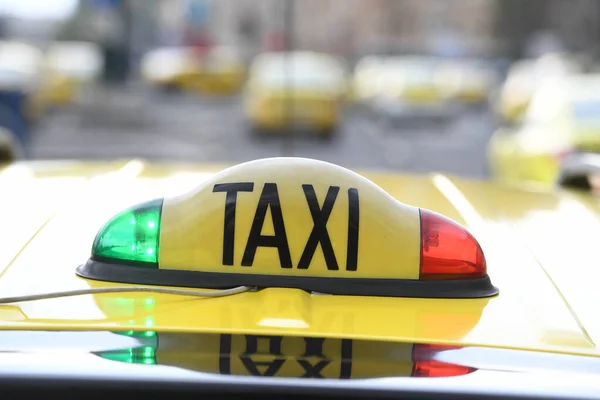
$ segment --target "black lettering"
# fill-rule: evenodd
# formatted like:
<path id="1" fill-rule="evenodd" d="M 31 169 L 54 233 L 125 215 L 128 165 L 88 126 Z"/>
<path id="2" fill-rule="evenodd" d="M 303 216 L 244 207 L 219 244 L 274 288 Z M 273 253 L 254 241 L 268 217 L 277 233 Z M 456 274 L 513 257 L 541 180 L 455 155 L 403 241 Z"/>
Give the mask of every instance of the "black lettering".
<path id="1" fill-rule="evenodd" d="M 248 239 L 242 261 L 242 266 L 252 266 L 256 253 L 258 247 L 276 247 L 278 250 L 281 268 L 292 268 L 290 252 L 277 188 L 276 183 L 265 183 L 263 190 L 260 197 L 253 222 Z M 270 208 L 274 229 L 274 236 L 266 236 L 262 235 L 262 231 L 267 211 Z"/>
<path id="2" fill-rule="evenodd" d="M 357 269 L 358 248 L 359 232 L 359 203 L 358 190 L 351 187 L 348 191 L 349 212 L 348 227 L 347 256 L 346 265 L 346 271 L 356 271 Z"/>
<path id="3" fill-rule="evenodd" d="M 347 339 L 343 339 L 341 345 L 341 359 L 342 359 L 340 371 L 340 379 L 350 379 L 352 372 L 353 343 L 352 340 Z"/>
<path id="4" fill-rule="evenodd" d="M 250 355 L 258 353 L 258 343 L 259 339 L 268 340 L 269 346 L 269 354 L 276 355 L 282 355 L 281 349 L 283 337 L 281 336 L 275 336 L 253 335 L 245 335 L 246 343 L 245 355 Z"/>
<path id="5" fill-rule="evenodd" d="M 323 346 L 325 339 L 323 338 L 304 338 L 305 342 L 305 352 L 303 356 L 306 357 L 315 356 L 325 358 L 323 351 Z"/>
<path id="6" fill-rule="evenodd" d="M 287 360 L 282 353 L 283 336 L 269 336 L 245 335 L 246 346 L 244 352 L 238 357 L 250 375 L 257 376 L 275 376 Z M 304 354 L 297 361 L 304 371 L 302 378 L 324 378 L 321 372 L 333 361 L 326 357 L 323 351 L 323 346 L 326 339 L 322 338 L 304 338 L 305 344 Z M 231 363 L 232 335 L 224 334 L 220 336 L 219 373 L 226 375 L 231 374 Z M 340 379 L 350 379 L 352 371 L 352 352 L 353 340 L 343 339 L 341 343 L 341 356 Z M 258 350 L 260 341 L 268 346 L 267 353 Z M 317 361 L 313 363 L 306 359 L 310 357 L 318 357 Z M 255 361 L 252 356 L 261 356 L 261 361 Z M 268 359 L 268 355 L 273 357 Z"/>
<path id="7" fill-rule="evenodd" d="M 279 370 L 285 362 L 285 358 L 276 358 L 271 361 L 259 361 L 255 362 L 252 358 L 246 356 L 242 356 L 241 360 L 244 366 L 251 375 L 256 376 L 274 376 Z M 263 373 L 257 367 L 266 367 Z"/>
<path id="8" fill-rule="evenodd" d="M 313 221 L 313 228 L 298 264 L 298 269 L 308 269 L 318 245 L 321 244 L 324 257 L 328 270 L 339 270 L 338 265 L 328 232 L 326 226 L 328 220 L 336 200 L 340 188 L 336 186 L 330 186 L 326 195 L 322 208 L 319 207 L 318 201 L 313 186 L 304 184 L 302 186 Z"/>
<path id="9" fill-rule="evenodd" d="M 235 183 L 215 184 L 213 188 L 213 192 L 226 192 L 224 220 L 223 251 L 222 261 L 223 265 L 234 265 L 234 249 L 235 227 L 235 217 L 237 196 L 238 192 L 252 192 L 255 184 L 251 182 L 241 182 L 239 183 Z"/>
<path id="10" fill-rule="evenodd" d="M 225 375 L 231 375 L 230 363 L 231 357 L 230 359 L 232 337 L 228 334 L 220 335 L 219 362 L 219 373 Z"/>
<path id="11" fill-rule="evenodd" d="M 331 360 L 322 360 L 313 365 L 306 360 L 298 360 L 298 363 L 302 366 L 306 373 L 301 378 L 324 378 L 321 372 L 324 368 L 330 364 Z"/>
<path id="12" fill-rule="evenodd" d="M 274 376 L 286 361 L 281 352 L 281 346 L 283 337 L 279 336 L 260 336 L 246 335 L 246 350 L 240 357 L 242 363 L 249 373 L 254 376 Z M 253 361 L 252 356 L 258 353 L 258 343 L 259 339 L 268 340 L 269 346 L 269 354 L 275 357 L 269 361 Z M 263 373 L 257 367 L 266 367 Z"/>
<path id="13" fill-rule="evenodd" d="M 321 371 L 332 362 L 323 354 L 323 346 L 325 339 L 323 338 L 305 338 L 305 352 L 303 357 L 318 357 L 321 359 L 315 364 L 311 364 L 307 359 L 301 359 L 297 360 L 300 365 L 304 369 L 305 373 L 302 377 L 305 378 L 325 378 L 321 373 Z"/>

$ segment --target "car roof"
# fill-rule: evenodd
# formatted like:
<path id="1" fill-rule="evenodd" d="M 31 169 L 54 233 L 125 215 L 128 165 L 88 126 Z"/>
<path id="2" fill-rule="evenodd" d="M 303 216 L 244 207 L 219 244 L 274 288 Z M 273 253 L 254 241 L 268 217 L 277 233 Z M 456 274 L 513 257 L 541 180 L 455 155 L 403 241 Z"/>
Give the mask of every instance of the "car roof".
<path id="1" fill-rule="evenodd" d="M 270 288 L 209 301 L 184 296 L 111 293 L 37 301 L 0 306 L 0 329 L 65 330 L 147 329 L 149 325 L 160 331 L 239 333 L 265 335 L 294 335 L 497 347 L 600 356 L 600 321 L 597 317 L 597 305 L 600 299 L 596 286 L 598 271 L 595 264 L 595 231 L 599 229 L 598 207 L 593 198 L 565 193 L 538 193 L 507 188 L 490 183 L 465 180 L 437 174 L 426 176 L 365 172 L 366 176 L 400 201 L 439 212 L 466 226 L 479 240 L 487 258 L 489 274 L 501 291 L 497 297 L 473 299 L 430 299 L 348 296 L 310 294 L 298 289 Z M 91 244 L 97 231 L 107 219 L 126 206 L 152 198 L 184 193 L 195 188 L 224 166 L 153 164 L 132 160 L 112 163 L 47 162 L 16 163 L 0 170 L 0 189 L 3 194 L 0 212 L 5 223 L 0 226 L 3 250 L 0 254 L 0 293 L 6 296 L 119 285 L 107 282 L 85 280 L 75 275 L 75 268 L 89 257 Z"/>

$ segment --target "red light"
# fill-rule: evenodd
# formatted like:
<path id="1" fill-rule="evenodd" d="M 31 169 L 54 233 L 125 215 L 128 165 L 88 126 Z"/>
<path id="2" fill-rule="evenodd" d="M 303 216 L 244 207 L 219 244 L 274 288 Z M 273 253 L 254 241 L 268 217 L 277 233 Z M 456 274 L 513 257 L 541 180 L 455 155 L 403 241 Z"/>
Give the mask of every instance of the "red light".
<path id="1" fill-rule="evenodd" d="M 446 377 L 466 375 L 477 370 L 476 368 L 434 360 L 433 359 L 438 352 L 448 350 L 459 349 L 462 347 L 453 346 L 437 345 L 415 344 L 413 348 L 413 364 L 412 377 Z"/>
<path id="2" fill-rule="evenodd" d="M 484 278 L 487 274 L 486 261 L 480 246 L 474 237 L 463 227 L 457 223 L 441 215 L 428 210 L 420 209 L 421 229 L 421 247 L 420 280 L 470 279 Z"/>
<path id="3" fill-rule="evenodd" d="M 460 365 L 454 364 L 431 360 L 424 361 L 418 361 L 414 362 L 412 374 L 413 377 L 446 377 L 466 375 L 475 371 L 476 371 L 476 368 L 468 367 Z"/>

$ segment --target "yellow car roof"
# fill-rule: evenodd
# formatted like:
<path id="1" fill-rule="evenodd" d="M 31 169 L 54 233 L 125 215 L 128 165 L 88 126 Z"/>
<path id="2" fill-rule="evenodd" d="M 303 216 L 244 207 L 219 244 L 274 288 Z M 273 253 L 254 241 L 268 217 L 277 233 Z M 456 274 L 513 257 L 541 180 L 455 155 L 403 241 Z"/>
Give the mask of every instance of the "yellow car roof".
<path id="1" fill-rule="evenodd" d="M 600 298 L 596 285 L 598 270 L 595 264 L 596 231 L 598 227 L 597 205 L 592 198 L 571 193 L 542 193 L 520 191 L 487 183 L 459 179 L 437 174 L 418 176 L 370 172 L 362 175 L 398 200 L 407 205 L 430 209 L 454 220 L 468 228 L 480 243 L 487 260 L 487 272 L 500 291 L 500 295 L 477 298 L 418 298 L 312 294 L 300 289 L 273 287 L 222 298 L 204 299 L 190 296 L 144 293 L 109 293 L 51 299 L 0 305 L 0 329 L 37 330 L 152 330 L 156 331 L 269 335 L 288 335 L 497 347 L 592 355 L 600 355 L 595 343 L 600 336 L 600 324 L 596 308 Z M 154 164 L 133 160 L 105 163 L 59 162 L 16 163 L 0 170 L 1 208 L 0 297 L 15 296 L 69 290 L 126 285 L 82 278 L 74 271 L 90 257 L 91 246 L 98 231 L 112 216 L 130 205 L 156 198 L 193 193 L 202 183 L 214 178 L 224 166 Z M 381 264 L 394 262 L 382 256 Z M 223 218 L 223 208 L 218 208 L 219 218 Z M 220 247 L 214 251 L 221 256 Z"/>

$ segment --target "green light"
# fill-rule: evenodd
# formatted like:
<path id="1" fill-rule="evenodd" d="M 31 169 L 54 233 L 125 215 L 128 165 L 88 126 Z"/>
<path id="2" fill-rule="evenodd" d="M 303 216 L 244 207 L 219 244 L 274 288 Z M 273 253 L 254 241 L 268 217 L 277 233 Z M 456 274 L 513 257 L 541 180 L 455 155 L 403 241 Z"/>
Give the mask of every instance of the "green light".
<path id="1" fill-rule="evenodd" d="M 156 352 L 158 348 L 158 333 L 154 331 L 138 331 L 130 330 L 128 331 L 121 331 L 111 332 L 116 334 L 130 337 L 137 338 L 140 343 L 139 346 L 103 352 L 93 353 L 103 358 L 124 363 L 139 364 L 144 364 L 149 365 L 157 363 Z"/>
<path id="2" fill-rule="evenodd" d="M 96 353 L 102 358 L 114 361 L 133 364 L 138 364 L 153 365 L 157 363 L 156 356 L 156 347 L 148 346 L 137 348 L 132 348 L 108 352 Z"/>
<path id="3" fill-rule="evenodd" d="M 100 261 L 117 262 L 157 268 L 158 264 L 161 211 L 163 200 L 159 199 L 134 206 L 120 213 L 111 219 L 99 232 L 95 239 L 92 250 L 92 258 Z"/>

